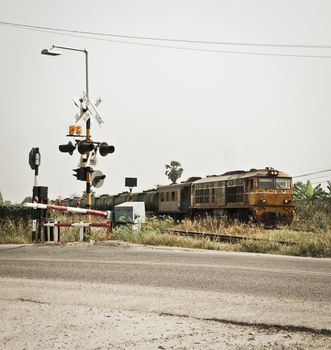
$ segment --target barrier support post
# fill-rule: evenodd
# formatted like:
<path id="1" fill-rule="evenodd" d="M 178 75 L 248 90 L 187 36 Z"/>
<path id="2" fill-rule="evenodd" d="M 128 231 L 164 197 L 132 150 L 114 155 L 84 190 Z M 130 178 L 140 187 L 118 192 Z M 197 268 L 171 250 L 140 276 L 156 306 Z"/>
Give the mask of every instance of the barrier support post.
<path id="1" fill-rule="evenodd" d="M 82 242 L 84 239 L 84 235 L 85 227 L 82 227 L 81 225 L 80 230 L 80 241 Z"/>

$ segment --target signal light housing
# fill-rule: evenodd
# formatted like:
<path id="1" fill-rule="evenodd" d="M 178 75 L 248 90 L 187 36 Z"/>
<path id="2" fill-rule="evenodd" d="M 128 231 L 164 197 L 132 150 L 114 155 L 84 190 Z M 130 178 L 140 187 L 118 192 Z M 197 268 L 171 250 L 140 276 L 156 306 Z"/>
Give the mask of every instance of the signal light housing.
<path id="1" fill-rule="evenodd" d="M 97 170 L 94 170 L 92 176 L 92 186 L 96 188 L 100 188 L 103 184 L 106 177 L 101 171 Z"/>
<path id="2" fill-rule="evenodd" d="M 72 170 L 76 173 L 72 175 L 78 179 L 76 180 L 85 181 L 87 180 L 87 175 L 92 169 L 89 167 L 80 167 Z"/>
<path id="3" fill-rule="evenodd" d="M 115 147 L 113 145 L 109 145 L 105 142 L 102 142 L 99 146 L 99 152 L 101 156 L 106 156 L 106 155 L 114 152 L 115 151 Z"/>
<path id="4" fill-rule="evenodd" d="M 85 154 L 90 152 L 94 149 L 94 145 L 92 141 L 85 139 L 87 140 L 83 140 L 78 143 L 78 152 L 81 154 Z"/>
<path id="5" fill-rule="evenodd" d="M 29 154 L 29 164 L 32 170 L 34 170 L 39 167 L 40 163 L 40 161 L 41 157 L 39 152 L 39 148 L 32 148 Z"/>
<path id="6" fill-rule="evenodd" d="M 60 152 L 67 153 L 69 153 L 71 155 L 73 154 L 73 150 L 74 151 L 76 147 L 73 145 L 71 141 L 69 141 L 68 144 L 63 145 L 59 145 L 59 148 Z"/>

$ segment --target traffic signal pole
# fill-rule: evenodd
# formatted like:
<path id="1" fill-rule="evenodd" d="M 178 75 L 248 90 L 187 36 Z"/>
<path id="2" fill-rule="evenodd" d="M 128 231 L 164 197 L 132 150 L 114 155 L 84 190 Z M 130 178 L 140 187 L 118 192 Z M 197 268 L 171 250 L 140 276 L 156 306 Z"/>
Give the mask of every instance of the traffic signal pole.
<path id="1" fill-rule="evenodd" d="M 86 181 L 86 208 L 89 209 L 91 208 L 91 177 L 92 173 L 91 172 L 87 172 Z M 89 100 L 89 90 L 88 69 L 88 52 L 85 48 L 84 51 L 85 55 L 86 79 L 86 95 Z M 91 139 L 91 122 L 89 117 L 86 122 L 86 139 L 89 140 Z M 90 153 L 89 154 L 88 152 L 87 157 L 89 157 Z"/>

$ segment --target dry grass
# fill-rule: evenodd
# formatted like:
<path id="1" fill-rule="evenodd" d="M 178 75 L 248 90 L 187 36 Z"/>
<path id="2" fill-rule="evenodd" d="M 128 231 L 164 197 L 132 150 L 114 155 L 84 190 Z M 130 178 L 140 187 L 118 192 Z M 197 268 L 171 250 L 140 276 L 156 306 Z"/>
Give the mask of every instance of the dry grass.
<path id="1" fill-rule="evenodd" d="M 197 220 L 184 220 L 179 223 L 168 217 L 162 218 L 150 217 L 139 232 L 132 231 L 131 226 L 119 226 L 114 229 L 111 235 L 111 239 L 120 240 L 147 245 L 157 245 L 216 250 L 225 250 L 276 254 L 319 257 L 331 257 L 331 230 L 301 231 L 286 227 L 273 230 L 269 230 L 257 225 L 248 225 L 236 221 L 230 222 L 224 219 L 217 219 L 209 217 Z M 31 243 L 31 220 L 2 220 L 0 227 L 0 243 Z M 244 240 L 234 244 L 222 243 L 203 238 L 196 238 L 177 236 L 171 233 L 173 229 L 191 231 L 220 233 L 224 234 L 245 236 L 249 238 L 263 238 L 271 241 L 257 241 L 252 239 Z M 61 228 L 61 243 L 79 241 L 79 228 Z M 106 230 L 102 228 L 92 228 L 87 235 L 87 240 L 101 241 L 106 239 Z M 56 215 L 56 220 L 62 222 L 72 222 L 89 221 L 85 215 Z M 296 244 L 290 245 L 279 244 L 277 240 L 290 240 Z M 93 218 L 93 222 L 105 220 L 101 218 Z"/>
<path id="2" fill-rule="evenodd" d="M 55 216 L 54 213 L 51 220 L 66 223 L 91 222 L 102 222 L 106 220 L 99 217 L 92 217 L 90 218 L 86 215 L 73 214 L 67 213 L 68 214 L 57 213 Z M 80 237 L 80 229 L 77 227 L 61 227 L 60 230 L 60 239 L 62 243 L 72 242 L 79 241 Z M 85 236 L 85 240 L 88 241 L 92 240 L 97 241 L 101 241 L 106 239 L 106 228 L 90 228 L 92 229 L 87 228 Z"/>
<path id="3" fill-rule="evenodd" d="M 214 218 L 206 218 L 199 220 L 184 220 L 179 223 L 175 223 L 172 219 L 168 218 L 159 219 L 151 217 L 139 233 L 135 232 L 128 226 L 120 226 L 115 229 L 112 234 L 112 239 L 119 239 L 124 241 L 149 245 L 159 245 L 216 250 L 225 250 L 288 255 L 322 257 L 331 257 L 331 232 L 300 232 L 292 230 L 287 227 L 271 230 L 269 230 L 257 225 L 248 225 L 237 222 L 230 223 L 225 220 L 218 220 Z M 250 238 L 264 238 L 263 242 L 252 239 L 244 240 L 234 244 L 227 244 L 214 241 L 204 238 L 194 238 L 178 236 L 170 233 L 173 229 L 202 232 L 209 232 L 244 236 Z M 295 242 L 288 245 L 279 243 L 280 239 Z"/>
<path id="4" fill-rule="evenodd" d="M 7 220 L 1 221 L 0 226 L 0 244 L 11 244 L 30 243 L 31 241 L 32 223 L 27 220 L 18 219 L 16 220 Z"/>
<path id="5" fill-rule="evenodd" d="M 18 220 L 8 219 L 6 220 L 2 220 L 0 224 L 0 244 L 23 243 L 32 243 L 32 220 Z M 71 223 L 78 222 L 88 222 L 89 218 L 87 216 L 81 215 L 62 214 L 54 215 L 48 221 L 71 222 Z M 70 228 L 60 228 L 60 234 L 62 243 L 79 241 L 79 228 L 72 227 Z M 86 233 L 86 240 L 91 240 L 98 241 L 106 239 L 106 229 L 102 228 L 93 228 Z M 105 221 L 102 218 L 92 218 L 93 222 Z"/>

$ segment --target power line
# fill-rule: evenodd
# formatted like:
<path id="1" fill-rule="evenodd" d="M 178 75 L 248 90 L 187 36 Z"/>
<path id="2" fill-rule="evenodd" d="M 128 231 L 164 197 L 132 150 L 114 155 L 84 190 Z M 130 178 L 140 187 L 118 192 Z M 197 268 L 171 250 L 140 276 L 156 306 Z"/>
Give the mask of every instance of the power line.
<path id="1" fill-rule="evenodd" d="M 325 180 L 327 181 L 322 181 L 312 182 L 312 185 L 319 184 L 329 183 L 331 181 L 329 180 Z"/>
<path id="2" fill-rule="evenodd" d="M 309 178 L 311 180 L 322 179 L 327 178 L 331 180 L 331 174 L 327 175 L 321 176 Z"/>
<path id="3" fill-rule="evenodd" d="M 299 178 L 308 176 L 322 173 L 329 172 L 331 171 L 331 169 L 326 169 L 328 170 L 324 170 L 310 173 L 299 175 L 293 177 L 295 178 Z"/>
<path id="4" fill-rule="evenodd" d="M 163 48 L 172 49 L 193 51 L 208 52 L 231 54 L 252 55 L 265 56 L 288 57 L 305 58 L 309 58 L 330 59 L 331 56 L 323 55 L 312 55 L 290 54 L 274 53 L 252 52 L 240 51 L 222 50 L 218 50 L 199 48 L 187 47 L 164 45 L 135 42 L 94 37 L 83 35 L 73 34 L 69 34 L 69 32 L 80 32 L 76 31 L 62 30 L 68 33 L 64 33 L 56 29 L 52 29 L 47 27 L 29 26 L 26 25 L 8 24 L 5 22 L 0 22 L 0 25 L 7 25 L 15 28 L 24 29 L 41 32 L 45 32 L 59 35 L 63 35 L 73 37 L 86 38 L 84 39 L 103 41 L 142 46 Z"/>
<path id="5" fill-rule="evenodd" d="M 287 44 L 261 43 L 239 42 L 213 41 L 198 40 L 180 39 L 167 38 L 146 36 L 130 35 L 116 34 L 100 32 L 83 31 L 77 30 L 59 28 L 30 25 L 18 23 L 0 21 L 0 24 L 10 26 L 15 26 L 38 29 L 49 30 L 53 31 L 66 32 L 91 35 L 105 36 L 128 39 L 133 39 L 155 41 L 177 42 L 182 43 L 197 44 L 220 45 L 244 46 L 259 47 L 266 47 L 289 48 L 298 48 L 321 49 L 330 49 L 331 45 L 324 45 L 302 44 Z"/>

